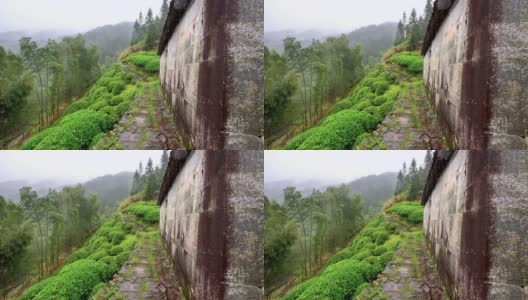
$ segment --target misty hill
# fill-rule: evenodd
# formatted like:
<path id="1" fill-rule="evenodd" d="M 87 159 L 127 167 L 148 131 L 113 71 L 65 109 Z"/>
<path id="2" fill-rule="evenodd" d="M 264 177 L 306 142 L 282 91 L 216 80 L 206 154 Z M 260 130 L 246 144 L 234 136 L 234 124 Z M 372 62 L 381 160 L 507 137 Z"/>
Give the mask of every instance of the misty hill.
<path id="1" fill-rule="evenodd" d="M 47 43 L 48 39 L 59 40 L 66 36 L 71 35 L 71 32 L 61 31 L 41 31 L 37 32 L 17 31 L 11 31 L 7 32 L 0 32 L 0 46 L 4 48 L 4 49 L 8 49 L 18 54 L 19 48 L 19 40 L 24 37 L 31 37 L 35 41 L 36 41 L 39 47 L 44 45 Z"/>
<path id="2" fill-rule="evenodd" d="M 338 33 L 323 33 L 316 30 L 305 31 L 301 32 L 297 32 L 289 30 L 285 30 L 283 31 L 279 31 L 265 32 L 264 39 L 265 46 L 278 52 L 282 54 L 283 48 L 283 40 L 288 37 L 294 37 L 301 42 L 303 47 L 308 46 L 312 43 L 313 39 L 322 40 L 326 39 L 328 37 L 338 35 Z"/>
<path id="3" fill-rule="evenodd" d="M 124 172 L 113 175 L 107 175 L 95 178 L 83 183 L 87 193 L 96 193 L 103 207 L 113 207 L 117 205 L 117 203 L 129 196 L 132 181 L 133 173 L 129 172 Z M 39 196 L 44 196 L 48 193 L 49 189 L 61 190 L 63 187 L 77 185 L 73 182 L 48 180 L 42 181 L 32 182 L 24 180 L 18 180 L 16 181 L 12 181 L 0 182 L 0 195 L 6 199 L 10 199 L 15 202 L 19 202 L 19 190 L 23 187 L 28 186 L 35 190 Z"/>
<path id="4" fill-rule="evenodd" d="M 382 206 L 385 201 L 393 196 L 395 190 L 397 175 L 397 173 L 389 172 L 378 175 L 370 175 L 353 181 L 346 184 L 351 193 L 361 193 L 363 198 L 366 208 L 371 207 L 377 208 Z"/>
<path id="5" fill-rule="evenodd" d="M 116 206 L 119 202 L 128 197 L 131 188 L 133 173 L 131 172 L 124 172 L 116 174 L 97 177 L 83 184 L 87 193 L 96 193 L 103 206 L 112 207 Z"/>
<path id="6" fill-rule="evenodd" d="M 23 180 L 16 180 L 10 181 L 0 182 L 0 196 L 2 196 L 6 199 L 9 199 L 15 202 L 19 202 L 19 190 L 23 187 L 28 186 L 32 187 L 34 191 L 36 191 L 39 196 L 45 196 L 50 189 L 61 189 L 62 187 L 74 184 L 74 182 L 61 181 L 51 180 L 46 180 L 34 182 Z"/>
<path id="7" fill-rule="evenodd" d="M 106 64 L 111 64 L 117 61 L 120 53 L 130 45 L 133 29 L 133 23 L 129 22 L 124 22 L 113 25 L 107 25 L 90 30 L 83 35 L 88 45 L 94 44 L 98 48 L 100 56 L 100 62 Z"/>
<path id="8" fill-rule="evenodd" d="M 393 196 L 396 183 L 396 173 L 390 172 L 389 172 L 378 175 L 371 175 L 363 177 L 345 184 L 351 193 L 360 193 L 362 196 L 366 207 L 379 208 L 388 199 Z M 303 196 L 308 196 L 314 189 L 325 190 L 327 187 L 340 185 L 340 183 L 334 182 L 328 182 L 313 180 L 298 182 L 285 180 L 265 183 L 265 187 L 264 192 L 267 197 L 276 201 L 282 204 L 283 198 L 283 192 L 284 188 L 293 186 L 299 190 Z"/>
<path id="9" fill-rule="evenodd" d="M 366 60 L 369 57 L 382 58 L 380 53 L 384 52 L 393 46 L 398 23 L 390 22 L 381 24 L 363 27 L 346 34 L 351 45 L 360 44 L 364 51 Z M 288 37 L 294 37 L 300 41 L 303 47 L 311 45 L 313 39 L 323 40 L 332 36 L 338 36 L 340 33 L 323 33 L 315 30 L 300 32 L 296 32 L 285 30 L 286 31 L 265 32 L 265 46 L 282 54 L 283 48 L 283 40 Z"/>
<path id="10" fill-rule="evenodd" d="M 376 58 L 380 58 L 382 57 L 381 53 L 384 52 L 393 46 L 397 29 L 397 23 L 392 22 L 388 22 L 377 25 L 372 25 L 360 28 L 351 32 L 347 36 L 351 44 L 351 45 L 358 44 L 362 45 L 362 47 L 367 57 L 371 56 Z"/>
<path id="11" fill-rule="evenodd" d="M 309 180 L 299 181 L 285 180 L 270 182 L 265 183 L 264 193 L 270 200 L 272 199 L 278 202 L 282 203 L 283 199 L 283 190 L 287 187 L 296 187 L 297 190 L 300 191 L 303 196 L 309 196 L 314 189 L 324 190 L 327 187 L 339 184 L 339 182 L 328 180 L 326 181 L 314 179 Z"/>

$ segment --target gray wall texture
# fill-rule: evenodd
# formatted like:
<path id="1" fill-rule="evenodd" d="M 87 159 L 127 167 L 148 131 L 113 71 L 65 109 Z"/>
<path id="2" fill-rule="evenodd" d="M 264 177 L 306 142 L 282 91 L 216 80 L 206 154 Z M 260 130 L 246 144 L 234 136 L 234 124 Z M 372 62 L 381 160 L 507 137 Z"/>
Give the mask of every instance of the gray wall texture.
<path id="1" fill-rule="evenodd" d="M 528 0 L 451 0 L 437 2 L 436 14 L 441 15 L 442 11 L 438 8 L 439 3 L 451 4 L 449 14 L 444 20 L 425 55 L 424 80 L 447 136 L 451 138 L 450 143 L 457 149 L 488 149 L 521 150 L 528 149 Z"/>
<path id="2" fill-rule="evenodd" d="M 455 299 L 498 299 L 521 300 L 528 299 L 528 184 L 528 151 L 489 151 L 457 151 L 451 159 L 437 182 L 425 205 L 424 218 L 424 230 L 431 249 L 437 262 L 439 271 L 451 297 Z"/>
<path id="3" fill-rule="evenodd" d="M 162 37 L 162 41 L 167 40 L 167 44 L 160 49 L 161 57 L 160 80 L 171 106 L 174 117 L 181 130 L 180 134 L 191 149 L 205 149 L 258 150 L 263 148 L 264 86 L 264 63 L 263 26 L 264 0 L 173 0 L 171 7 L 172 19 L 170 15 L 163 34 L 170 37 Z M 166 28 L 176 26 L 173 31 Z"/>
<path id="4" fill-rule="evenodd" d="M 190 299 L 261 299 L 263 288 L 263 232 L 264 224 L 263 191 L 263 151 L 193 151 L 179 170 L 161 203 L 160 222 L 160 230 L 175 268 L 179 282 L 186 297 Z"/>

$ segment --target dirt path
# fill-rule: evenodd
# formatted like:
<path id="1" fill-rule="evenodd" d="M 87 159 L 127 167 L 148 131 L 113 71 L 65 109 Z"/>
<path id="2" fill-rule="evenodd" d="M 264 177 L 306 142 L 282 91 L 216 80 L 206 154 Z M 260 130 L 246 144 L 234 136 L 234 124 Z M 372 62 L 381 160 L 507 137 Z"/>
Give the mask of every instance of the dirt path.
<path id="1" fill-rule="evenodd" d="M 164 99 L 158 79 L 144 75 L 134 67 L 125 65 L 122 68 L 125 72 L 134 74 L 138 91 L 128 110 L 111 132 L 96 145 L 96 149 L 158 150 L 161 149 L 178 149 L 182 147 L 177 134 L 177 127 L 171 115 L 170 110 Z"/>
<path id="2" fill-rule="evenodd" d="M 445 140 L 441 131 L 433 109 L 426 93 L 423 81 L 420 77 L 411 77 L 405 74 L 393 66 L 387 66 L 387 71 L 400 75 L 401 89 L 400 95 L 392 110 L 385 119 L 364 143 L 358 147 L 362 149 L 373 148 L 365 145 L 376 145 L 373 147 L 377 149 L 400 150 L 406 149 L 413 150 L 423 150 L 428 149 L 435 150 L 449 148 L 445 144 Z"/>
<path id="3" fill-rule="evenodd" d="M 422 230 L 407 226 L 396 220 L 389 220 L 398 224 L 402 233 L 402 241 L 392 260 L 374 282 L 356 298 L 361 300 L 374 299 L 409 299 L 424 300 L 429 299 L 433 300 L 448 299 L 444 295 L 441 281 L 437 272 L 433 261 L 429 253 Z"/>
<path id="4" fill-rule="evenodd" d="M 166 255 L 161 240 L 157 226 L 151 227 L 145 227 L 135 222 L 138 240 L 135 247 L 128 260 L 110 282 L 102 289 L 98 293 L 94 299 L 175 299 L 179 299 L 177 287 L 175 286 L 176 280 L 171 264 Z"/>

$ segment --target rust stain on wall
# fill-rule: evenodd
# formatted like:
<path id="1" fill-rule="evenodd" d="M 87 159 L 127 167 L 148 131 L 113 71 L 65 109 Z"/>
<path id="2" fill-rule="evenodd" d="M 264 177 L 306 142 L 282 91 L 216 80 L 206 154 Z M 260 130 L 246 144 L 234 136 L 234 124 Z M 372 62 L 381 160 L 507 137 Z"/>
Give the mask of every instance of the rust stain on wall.
<path id="1" fill-rule="evenodd" d="M 463 68 L 462 77 L 462 92 L 461 115 L 464 125 L 460 133 L 466 149 L 487 149 L 489 142 L 489 127 L 492 116 L 492 100 L 497 91 L 497 84 L 495 76 L 496 72 L 496 63 L 492 56 L 492 48 L 495 43 L 495 39 L 492 33 L 491 28 L 492 24 L 497 23 L 501 9 L 500 4 L 501 1 L 485 0 L 468 0 L 469 9 L 468 12 L 468 32 L 469 36 L 467 40 L 466 61 Z"/>
<path id="2" fill-rule="evenodd" d="M 198 82 L 198 100 L 196 111 L 200 132 L 195 134 L 204 140 L 199 145 L 203 145 L 207 149 L 223 149 L 225 144 L 225 126 L 227 118 L 227 98 L 226 83 L 229 73 L 227 67 L 227 34 L 226 30 L 227 22 L 227 12 L 230 11 L 233 0 L 218 1 L 208 0 L 205 5 L 204 20 L 204 30 L 205 34 L 202 55 L 202 64 L 200 62 Z"/>
<path id="3" fill-rule="evenodd" d="M 461 299 L 487 299 L 489 288 L 488 278 L 491 267 L 492 249 L 495 238 L 494 226 L 495 222 L 495 214 L 492 199 L 493 189 L 492 191 L 491 175 L 496 172 L 499 162 L 496 154 L 492 151 L 471 151 L 468 156 L 467 167 L 467 195 L 464 210 L 465 212 L 462 221 L 460 261 L 460 265 L 462 269 L 462 277 L 459 284 L 461 288 L 457 297 Z"/>

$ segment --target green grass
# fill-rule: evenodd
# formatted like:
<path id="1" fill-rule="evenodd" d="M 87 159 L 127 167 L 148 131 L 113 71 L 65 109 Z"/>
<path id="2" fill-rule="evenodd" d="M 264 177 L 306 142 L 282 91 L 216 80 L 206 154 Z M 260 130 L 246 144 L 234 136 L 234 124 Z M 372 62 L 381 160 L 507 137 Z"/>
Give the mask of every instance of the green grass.
<path id="1" fill-rule="evenodd" d="M 121 70 L 119 65 L 115 65 L 99 79 L 85 96 L 79 100 L 71 104 L 66 110 L 63 118 L 54 125 L 29 139 L 22 147 L 23 150 L 81 150 L 90 149 L 102 139 L 107 132 L 111 131 L 114 125 L 120 120 L 122 116 L 128 109 L 135 95 L 136 89 L 135 85 L 131 84 L 133 80 L 130 74 L 126 74 Z"/>
<path id="2" fill-rule="evenodd" d="M 347 247 L 339 252 L 331 258 L 325 267 L 319 274 L 297 286 L 288 292 L 283 300 L 310 299 L 345 299 L 357 294 L 366 287 L 368 283 L 374 281 L 379 273 L 381 273 L 394 254 L 400 242 L 400 238 L 396 232 L 396 226 L 386 221 L 383 216 L 378 215 L 365 226 L 355 239 L 350 242 Z"/>
<path id="3" fill-rule="evenodd" d="M 64 265 L 56 274 L 35 285 L 29 289 L 22 295 L 21 300 L 60 299 L 86 299 L 89 295 L 94 294 L 119 271 L 121 267 L 128 258 L 135 244 L 135 236 L 130 234 L 132 230 L 132 226 L 122 221 L 120 216 L 114 215 L 111 219 L 101 226 L 90 240 L 84 246 L 73 253 L 65 260 Z"/>
<path id="4" fill-rule="evenodd" d="M 397 78 L 386 71 L 383 65 L 378 65 L 360 82 L 349 96 L 335 104 L 330 110 L 326 118 L 315 127 L 301 134 L 290 141 L 285 149 L 290 150 L 310 150 L 329 149 L 333 150 L 346 149 L 351 149 L 358 145 L 367 137 L 370 132 L 374 131 L 392 109 L 394 104 L 397 99 L 400 92 L 400 87 L 395 85 Z"/>
<path id="5" fill-rule="evenodd" d="M 159 72 L 160 66 L 160 57 L 153 51 L 143 51 L 136 53 L 129 56 L 123 61 L 126 63 L 131 63 L 141 68 L 145 71 L 149 73 L 155 73 Z"/>
<path id="6" fill-rule="evenodd" d="M 133 214 L 142 219 L 146 222 L 151 223 L 158 223 L 159 219 L 160 209 L 156 202 L 151 201 L 149 202 L 142 201 L 142 202 L 135 203 L 126 208 L 125 211 Z"/>
<path id="7" fill-rule="evenodd" d="M 406 201 L 393 206 L 386 211 L 389 213 L 395 213 L 402 217 L 411 223 L 418 224 L 423 222 L 423 206 L 418 202 L 410 202 Z"/>
<path id="8" fill-rule="evenodd" d="M 418 74 L 423 72 L 423 66 L 424 62 L 423 58 L 419 52 L 415 51 L 416 52 L 403 52 L 396 54 L 389 58 L 387 62 L 391 63 L 395 63 L 409 72 L 414 74 Z"/>

